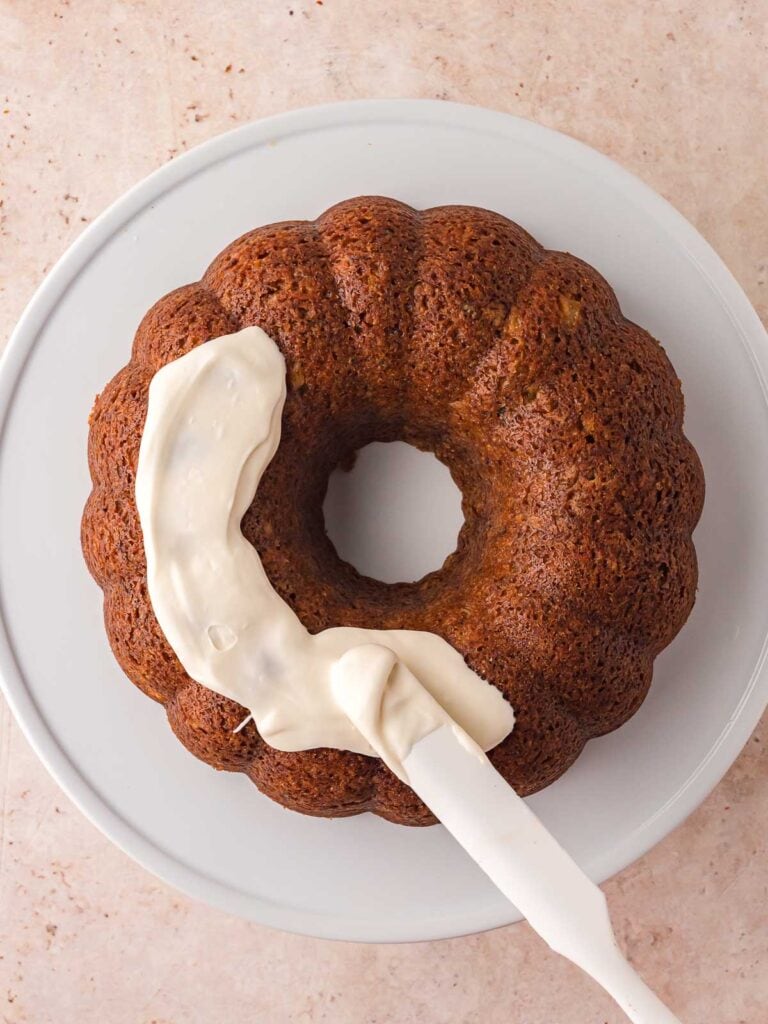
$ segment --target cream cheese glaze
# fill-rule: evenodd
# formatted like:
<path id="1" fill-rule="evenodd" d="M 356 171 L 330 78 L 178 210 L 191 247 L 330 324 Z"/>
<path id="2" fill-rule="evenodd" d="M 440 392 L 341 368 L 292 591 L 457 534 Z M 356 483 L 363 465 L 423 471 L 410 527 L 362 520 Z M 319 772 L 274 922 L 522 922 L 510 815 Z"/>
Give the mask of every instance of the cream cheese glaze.
<path id="1" fill-rule="evenodd" d="M 475 742 L 442 707 L 391 649 L 379 644 L 362 644 L 351 648 L 334 663 L 331 672 L 332 691 L 335 699 L 362 736 L 395 774 L 406 782 L 410 782 L 406 761 L 416 744 L 442 726 L 449 727 L 465 751 L 484 759 L 483 751 Z"/>
<path id="2" fill-rule="evenodd" d="M 351 686 L 357 677 L 372 703 L 372 728 L 376 723 L 375 694 L 386 694 L 387 709 L 377 720 L 387 764 L 403 779 L 402 759 L 415 741 L 453 720 L 485 751 L 499 743 L 512 730 L 515 713 L 497 689 L 474 673 L 455 649 L 434 633 L 337 627 L 312 635 L 272 587 L 254 547 L 244 538 L 239 524 L 279 443 L 285 391 L 285 363 L 277 346 L 262 329 L 251 327 L 208 342 L 160 369 L 152 380 L 136 478 L 136 499 L 144 539 L 149 596 L 160 627 L 190 678 L 248 708 L 264 741 L 281 750 L 300 750 L 328 746 L 374 756 L 376 752 L 339 706 L 333 685 Z M 399 672 L 411 672 L 431 696 L 417 709 L 396 699 L 397 685 L 375 687 L 382 674 L 395 683 Z"/>

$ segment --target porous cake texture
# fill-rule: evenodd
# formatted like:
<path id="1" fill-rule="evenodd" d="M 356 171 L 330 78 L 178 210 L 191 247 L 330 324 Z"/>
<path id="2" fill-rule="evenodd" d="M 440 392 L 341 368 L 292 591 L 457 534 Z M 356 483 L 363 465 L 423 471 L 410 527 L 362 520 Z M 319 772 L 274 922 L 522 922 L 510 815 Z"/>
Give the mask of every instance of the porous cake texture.
<path id="1" fill-rule="evenodd" d="M 338 817 L 368 810 L 401 824 L 429 824 L 434 818 L 420 800 L 377 759 L 332 749 L 285 753 L 263 743 L 253 722 L 235 732 L 248 710 L 189 679 L 163 635 L 151 610 L 134 484 L 150 379 L 159 368 L 210 339 L 258 324 L 276 341 L 287 361 L 288 389 L 279 448 L 241 525 L 274 586 L 312 633 L 333 626 L 431 630 L 452 643 L 475 671 L 498 687 L 515 707 L 517 726 L 489 756 L 503 776 L 524 796 L 553 782 L 573 763 L 587 740 L 617 728 L 639 708 L 650 685 L 654 658 L 678 633 L 694 602 L 698 570 L 691 535 L 701 512 L 704 488 L 699 458 L 683 433 L 683 398 L 677 377 L 658 341 L 622 316 L 613 291 L 596 271 L 572 255 L 545 250 L 520 227 L 494 212 L 459 205 L 418 211 L 389 198 L 361 197 L 338 204 L 314 222 L 287 222 L 256 228 L 218 254 L 200 282 L 175 290 L 152 307 L 137 330 L 131 359 L 99 396 L 92 411 L 89 450 L 93 488 L 83 517 L 82 542 L 89 569 L 104 592 L 106 630 L 116 658 L 132 682 L 165 707 L 173 731 L 191 752 L 218 769 L 243 772 L 265 793 L 287 807 L 310 814 Z M 455 551 L 440 569 L 415 582 L 387 584 L 365 577 L 339 558 L 325 531 L 322 506 L 330 473 L 370 442 L 397 439 L 433 453 L 447 465 L 463 495 L 464 522 Z"/>

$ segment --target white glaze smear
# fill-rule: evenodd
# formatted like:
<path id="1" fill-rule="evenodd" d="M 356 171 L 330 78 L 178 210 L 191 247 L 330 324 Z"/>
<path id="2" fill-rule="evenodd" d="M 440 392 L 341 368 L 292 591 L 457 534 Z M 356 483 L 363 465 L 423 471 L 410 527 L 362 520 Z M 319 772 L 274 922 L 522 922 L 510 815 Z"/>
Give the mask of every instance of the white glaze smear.
<path id="1" fill-rule="evenodd" d="M 272 587 L 257 552 L 241 533 L 240 523 L 278 446 L 285 393 L 285 364 L 279 349 L 263 330 L 253 327 L 205 343 L 160 370 L 152 380 L 136 478 L 136 498 L 146 551 L 148 592 L 159 625 L 187 673 L 196 681 L 249 709 L 262 738 L 275 748 L 292 751 L 328 746 L 374 756 L 376 751 L 341 709 L 334 693 L 334 680 L 359 681 L 362 693 L 374 677 L 413 673 L 431 698 L 416 712 L 388 695 L 398 687 L 383 687 L 388 705 L 377 725 L 387 765 L 404 779 L 403 759 L 415 741 L 453 720 L 485 751 L 499 743 L 513 729 L 514 712 L 497 689 L 473 673 L 453 646 L 430 632 L 337 627 L 312 635 Z"/>

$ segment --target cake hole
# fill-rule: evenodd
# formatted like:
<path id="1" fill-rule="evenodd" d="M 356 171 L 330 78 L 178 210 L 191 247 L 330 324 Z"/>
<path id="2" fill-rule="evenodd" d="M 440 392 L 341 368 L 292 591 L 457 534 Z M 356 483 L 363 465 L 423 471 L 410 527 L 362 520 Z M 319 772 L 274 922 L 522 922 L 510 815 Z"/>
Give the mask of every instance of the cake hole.
<path id="1" fill-rule="evenodd" d="M 354 566 L 360 573 L 386 583 L 412 582 L 439 568 L 456 547 L 458 534 L 464 521 L 461 506 L 461 495 L 446 466 L 434 456 L 401 442 L 374 442 L 359 451 L 351 470 L 337 468 L 330 477 L 324 508 L 326 530 L 340 557 Z"/>

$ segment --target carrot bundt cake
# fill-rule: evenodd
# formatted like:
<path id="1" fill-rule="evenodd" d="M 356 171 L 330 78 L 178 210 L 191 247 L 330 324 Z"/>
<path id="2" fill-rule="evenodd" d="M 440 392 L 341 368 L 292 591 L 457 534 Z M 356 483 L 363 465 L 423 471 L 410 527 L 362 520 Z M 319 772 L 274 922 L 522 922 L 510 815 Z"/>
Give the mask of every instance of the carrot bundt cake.
<path id="1" fill-rule="evenodd" d="M 698 570 L 691 535 L 701 512 L 704 486 L 699 458 L 683 433 L 683 400 L 679 380 L 658 341 L 622 316 L 615 295 L 599 274 L 574 256 L 543 249 L 525 230 L 494 212 L 459 205 L 418 211 L 389 198 L 356 198 L 332 207 L 315 222 L 287 222 L 256 228 L 219 253 L 199 282 L 175 290 L 150 309 L 137 330 L 131 360 L 103 390 L 91 414 L 89 460 L 93 486 L 83 517 L 82 542 L 89 569 L 104 592 L 106 628 L 115 656 L 131 681 L 164 706 L 175 734 L 197 756 L 218 769 L 245 772 L 260 790 L 287 807 L 315 815 L 340 816 L 368 810 L 403 824 L 429 824 L 434 818 L 409 788 L 375 757 L 331 747 L 285 751 L 265 742 L 244 706 L 191 679 L 159 626 L 148 592 L 147 567 L 134 487 L 151 381 L 158 370 L 208 341 L 257 325 L 277 344 L 284 358 L 287 385 L 279 445 L 240 524 L 276 592 L 312 634 L 337 626 L 430 632 L 447 641 L 477 675 L 499 689 L 515 710 L 515 728 L 488 754 L 498 770 L 524 796 L 552 783 L 573 763 L 587 740 L 617 728 L 639 708 L 650 685 L 654 658 L 682 628 L 694 601 Z M 415 582 L 388 584 L 365 577 L 339 558 L 324 529 L 323 502 L 330 473 L 370 442 L 398 440 L 433 453 L 448 466 L 463 496 L 464 523 L 455 550 L 440 569 Z"/>

